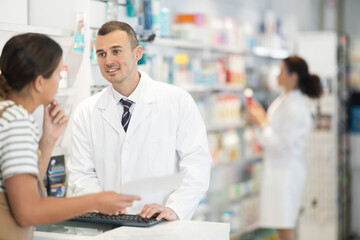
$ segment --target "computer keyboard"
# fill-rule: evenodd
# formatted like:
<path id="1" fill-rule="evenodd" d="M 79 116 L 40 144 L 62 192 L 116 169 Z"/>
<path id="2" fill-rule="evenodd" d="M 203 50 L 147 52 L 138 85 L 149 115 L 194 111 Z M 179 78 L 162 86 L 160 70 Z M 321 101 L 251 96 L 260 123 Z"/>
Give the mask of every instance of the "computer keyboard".
<path id="1" fill-rule="evenodd" d="M 138 215 L 124 214 L 120 214 L 116 216 L 111 216 L 99 213 L 94 212 L 90 212 L 68 220 L 70 221 L 81 222 L 91 223 L 102 224 L 113 225 L 114 227 L 123 226 L 124 226 L 147 227 L 152 226 L 161 222 L 165 220 L 164 219 L 156 220 L 156 215 L 148 219 L 147 218 L 143 218 Z"/>

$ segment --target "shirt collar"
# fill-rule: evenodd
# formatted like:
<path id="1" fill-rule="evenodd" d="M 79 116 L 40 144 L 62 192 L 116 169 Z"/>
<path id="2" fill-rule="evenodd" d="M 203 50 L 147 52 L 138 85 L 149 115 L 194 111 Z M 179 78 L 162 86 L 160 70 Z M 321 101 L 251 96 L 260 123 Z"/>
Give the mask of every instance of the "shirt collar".
<path id="1" fill-rule="evenodd" d="M 130 100 L 135 103 L 139 101 L 143 84 L 142 76 L 140 76 L 140 80 L 134 91 L 133 91 L 129 97 L 126 97 L 121 94 L 114 89 L 112 85 L 111 86 L 111 90 L 113 95 L 114 101 L 118 103 L 120 100 L 120 99 L 124 98 Z"/>

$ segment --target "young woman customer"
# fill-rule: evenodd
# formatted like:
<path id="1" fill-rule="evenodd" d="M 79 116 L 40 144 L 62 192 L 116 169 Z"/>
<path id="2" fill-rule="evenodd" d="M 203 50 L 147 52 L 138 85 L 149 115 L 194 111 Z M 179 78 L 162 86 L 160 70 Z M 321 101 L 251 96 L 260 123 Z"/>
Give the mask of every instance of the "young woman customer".
<path id="1" fill-rule="evenodd" d="M 13 36 L 5 45 L 0 56 L 0 186 L 0 239 L 32 239 L 33 231 L 32 225 L 50 223 L 60 221 L 95 210 L 108 214 L 117 214 L 132 204 L 133 200 L 140 200 L 138 196 L 129 196 L 112 192 L 104 192 L 71 198 L 54 198 L 41 196 L 39 185 L 48 165 L 54 145 L 66 126 L 68 118 L 54 98 L 58 88 L 62 66 L 62 49 L 57 43 L 45 35 L 32 33 Z M 39 130 L 32 115 L 33 111 L 40 105 L 44 105 L 43 135 L 39 137 Z"/>

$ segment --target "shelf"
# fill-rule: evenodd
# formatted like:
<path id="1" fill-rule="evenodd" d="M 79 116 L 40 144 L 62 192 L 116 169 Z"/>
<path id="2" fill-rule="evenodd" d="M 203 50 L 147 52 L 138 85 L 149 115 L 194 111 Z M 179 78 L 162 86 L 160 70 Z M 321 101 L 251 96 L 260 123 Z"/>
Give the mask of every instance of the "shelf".
<path id="1" fill-rule="evenodd" d="M 256 162 L 261 162 L 263 158 L 262 154 L 257 155 L 248 157 L 245 157 L 246 161 L 245 160 L 246 164 L 246 165 L 251 164 L 258 163 Z"/>
<path id="2" fill-rule="evenodd" d="M 50 36 L 54 36 L 69 37 L 73 34 L 71 30 L 52 28 L 27 25 L 23 25 L 7 23 L 0 23 L 0 31 L 4 31 L 21 33 L 32 32 L 45 34 Z"/>
<path id="3" fill-rule="evenodd" d="M 245 126 L 243 122 L 240 121 L 236 123 L 222 124 L 212 124 L 206 127 L 207 128 L 207 132 L 222 131 L 232 130 L 241 128 Z"/>
<path id="4" fill-rule="evenodd" d="M 186 49 L 201 50 L 205 50 L 221 52 L 225 53 L 242 54 L 246 54 L 247 52 L 233 46 L 229 46 L 213 45 L 204 43 L 196 42 L 192 42 L 188 40 L 179 39 L 167 38 L 156 38 L 151 44 L 156 46 L 160 46 L 173 47 Z"/>
<path id="5" fill-rule="evenodd" d="M 194 93 L 199 92 L 206 92 L 225 91 L 239 92 L 243 91 L 244 87 L 243 85 L 239 84 L 194 84 L 190 85 L 185 85 L 179 86 L 185 89 L 186 91 Z"/>
<path id="6" fill-rule="evenodd" d="M 289 56 L 289 51 L 284 49 L 275 49 L 263 47 L 257 46 L 258 47 L 254 47 L 253 52 L 254 55 L 259 57 L 263 57 L 275 59 L 283 59 Z"/>
<path id="7" fill-rule="evenodd" d="M 173 47 L 186 49 L 203 50 L 214 50 L 215 48 L 207 44 L 197 42 L 193 42 L 185 40 L 180 39 L 164 38 L 156 38 L 151 44 L 155 46 L 160 46 Z M 217 46 L 216 50 L 220 52 L 221 48 Z M 233 49 L 231 49 L 235 51 L 237 50 Z"/>
<path id="8" fill-rule="evenodd" d="M 151 44 L 155 46 L 168 47 L 173 47 L 185 49 L 200 50 L 205 50 L 225 53 L 232 54 L 237 54 L 250 55 L 275 59 L 281 59 L 285 58 L 289 56 L 289 51 L 284 49 L 275 49 L 263 47 L 256 47 L 252 50 L 242 50 L 234 46 L 228 46 L 214 45 L 196 42 L 192 42 L 187 40 L 167 38 L 156 38 Z"/>
<path id="9" fill-rule="evenodd" d="M 244 234 L 248 232 L 250 232 L 256 230 L 258 228 L 257 224 L 253 224 L 255 225 L 252 225 L 236 232 L 230 234 L 230 240 L 236 240 Z"/>
<path id="10" fill-rule="evenodd" d="M 228 205 L 241 202 L 247 199 L 254 198 L 260 197 L 259 196 L 259 192 L 260 191 L 256 190 L 255 191 L 247 193 L 248 194 L 243 195 L 228 199 L 228 200 L 223 204 Z"/>
<path id="11" fill-rule="evenodd" d="M 224 166 L 233 165 L 240 164 L 238 165 L 246 166 L 248 165 L 257 163 L 262 161 L 262 156 L 260 155 L 256 155 L 258 156 L 246 157 L 245 156 L 245 160 L 240 160 L 242 159 L 226 162 L 220 163 L 216 163 L 211 166 L 214 168 Z"/>
<path id="12" fill-rule="evenodd" d="M 233 203 L 238 203 L 245 200 L 250 198 L 254 198 L 259 196 L 259 191 L 256 190 L 256 191 L 248 193 L 244 195 L 235 197 L 222 202 L 220 203 L 225 206 Z M 204 215 L 212 212 L 213 210 L 214 212 L 214 208 L 219 207 L 219 203 L 213 204 L 215 203 L 207 203 L 207 205 L 202 205 L 202 206 L 197 208 L 195 212 L 194 216 Z"/>
<path id="13" fill-rule="evenodd" d="M 132 6 L 125 3 L 119 3 L 118 1 L 117 6 L 121 6 L 125 7 L 128 6 Z M 109 1 L 107 0 L 95 0 L 95 1 L 107 3 Z"/>

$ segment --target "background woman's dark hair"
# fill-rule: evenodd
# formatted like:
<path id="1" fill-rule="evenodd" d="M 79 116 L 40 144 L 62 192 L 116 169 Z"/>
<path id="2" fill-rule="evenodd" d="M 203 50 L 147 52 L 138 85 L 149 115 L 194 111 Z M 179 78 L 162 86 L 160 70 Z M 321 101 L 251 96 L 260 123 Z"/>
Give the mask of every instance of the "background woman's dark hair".
<path id="1" fill-rule="evenodd" d="M 322 85 L 321 84 L 320 79 L 317 75 L 311 74 L 309 73 L 308 66 L 304 59 L 301 58 L 297 56 L 291 56 L 283 60 L 287 69 L 289 73 L 296 73 L 298 76 L 298 86 L 302 93 L 303 93 L 311 98 L 318 98 L 322 95 L 323 91 Z"/>
<path id="2" fill-rule="evenodd" d="M 62 50 L 60 45 L 46 35 L 34 33 L 27 33 L 14 36 L 6 43 L 2 51 L 0 58 L 0 98 L 6 98 L 6 93 L 9 91 L 20 91 L 31 82 L 34 81 L 37 76 L 41 75 L 45 78 L 49 78 L 56 69 L 62 57 Z"/>
<path id="3" fill-rule="evenodd" d="M 117 30 L 124 31 L 126 32 L 129 38 L 130 43 L 132 48 L 133 49 L 139 45 L 136 35 L 136 34 L 132 27 L 128 24 L 124 22 L 116 21 L 110 21 L 102 25 L 97 34 L 101 36 L 107 35 L 108 34 L 112 32 Z"/>

